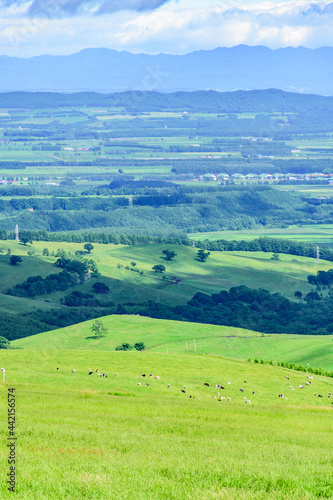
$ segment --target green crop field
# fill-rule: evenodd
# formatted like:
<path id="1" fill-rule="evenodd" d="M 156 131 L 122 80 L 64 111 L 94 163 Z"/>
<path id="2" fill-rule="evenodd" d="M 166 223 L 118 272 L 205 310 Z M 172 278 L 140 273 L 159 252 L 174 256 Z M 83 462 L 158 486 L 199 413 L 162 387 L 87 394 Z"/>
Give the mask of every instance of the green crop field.
<path id="1" fill-rule="evenodd" d="M 258 365 L 211 356 L 129 352 L 67 351 L 50 348 L 46 350 L 12 350 L 1 353 L 1 364 L 6 370 L 6 382 L 1 384 L 1 412 L 6 411 L 7 388 L 15 388 L 16 411 L 17 495 L 20 500 L 59 499 L 123 499 L 158 500 L 162 498 L 175 499 L 274 499 L 295 500 L 329 498 L 333 495 L 331 457 L 332 443 L 331 407 L 328 397 L 333 388 L 333 380 L 314 375 L 311 386 L 305 385 L 307 374 L 265 365 Z M 4 446 L 0 449 L 2 475 L 7 473 L 9 450 Z M 1 498 L 13 498 L 3 479 L 0 486 Z M 2 440 L 7 441 L 8 431 L 5 425 L 0 427 Z M 107 373 L 108 378 L 98 378 L 97 371 Z M 153 374 L 152 378 L 139 378 L 142 373 Z M 224 386 L 224 390 L 215 388 L 216 383 Z M 323 398 L 314 397 L 314 393 L 322 394 Z M 89 368 L 95 373 L 88 375 Z"/>
<path id="2" fill-rule="evenodd" d="M 143 341 L 149 351 L 165 353 L 183 353 L 190 352 L 200 354 L 218 355 L 230 358 L 242 359 L 255 358 L 276 362 L 283 361 L 294 362 L 333 371 L 333 336 L 312 336 L 263 334 L 238 328 L 173 321 L 162 320 L 133 316 L 115 316 L 103 317 L 102 321 L 107 330 L 107 334 L 99 339 L 93 336 L 90 329 L 94 321 L 89 321 L 58 330 L 43 333 L 14 341 L 12 346 L 27 349 L 61 349 L 114 351 L 117 345 L 127 342 L 132 344 Z"/>

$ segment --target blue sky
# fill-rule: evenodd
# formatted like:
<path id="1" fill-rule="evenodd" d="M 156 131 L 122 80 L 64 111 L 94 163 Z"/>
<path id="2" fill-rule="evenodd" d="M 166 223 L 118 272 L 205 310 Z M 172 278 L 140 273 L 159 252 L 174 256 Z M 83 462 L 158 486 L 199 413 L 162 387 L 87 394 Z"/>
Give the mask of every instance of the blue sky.
<path id="1" fill-rule="evenodd" d="M 203 49 L 213 49 L 220 46 L 229 47 L 240 44 L 255 45 L 265 45 L 273 49 L 290 46 L 296 47 L 300 45 L 311 48 L 326 46 L 333 46 L 333 1 L 281 0 L 258 1 L 252 0 L 79 0 L 0 0 L 0 54 L 21 57 L 28 57 L 44 54 L 70 54 L 88 47 L 103 47 L 134 52 L 181 54 Z"/>

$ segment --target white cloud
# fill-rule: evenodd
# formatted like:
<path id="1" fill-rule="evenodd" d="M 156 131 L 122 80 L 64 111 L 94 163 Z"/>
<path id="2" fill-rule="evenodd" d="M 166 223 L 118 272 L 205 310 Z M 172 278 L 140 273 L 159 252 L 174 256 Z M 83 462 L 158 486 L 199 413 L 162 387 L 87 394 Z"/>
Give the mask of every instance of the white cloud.
<path id="1" fill-rule="evenodd" d="M 310 2 L 303 0 L 274 2 L 270 1 L 252 3 L 234 0 L 193 0 L 194 8 L 188 8 L 190 0 L 172 0 L 168 3 L 164 0 L 121 0 L 123 6 L 133 5 L 132 11 L 119 11 L 100 15 L 88 14 L 80 8 L 87 4 L 87 0 L 52 0 L 67 6 L 71 3 L 71 12 L 75 11 L 76 15 L 59 18 L 49 17 L 42 19 L 35 17 L 30 18 L 21 14 L 31 7 L 32 1 L 0 1 L 0 53 L 25 57 L 37 54 L 51 53 L 56 54 L 69 54 L 87 47 L 103 47 L 134 52 L 164 53 L 183 53 L 201 49 L 211 49 L 221 46 L 233 46 L 238 44 L 263 45 L 273 48 L 304 45 L 313 48 L 325 45 L 333 45 L 333 2 L 327 1 Z M 89 3 L 96 7 L 107 6 L 107 0 L 98 0 Z M 141 12 L 134 12 L 134 6 L 141 4 Z M 145 10 L 149 6 L 161 6 L 152 10 Z M 113 6 L 120 5 L 120 0 L 111 2 Z"/>

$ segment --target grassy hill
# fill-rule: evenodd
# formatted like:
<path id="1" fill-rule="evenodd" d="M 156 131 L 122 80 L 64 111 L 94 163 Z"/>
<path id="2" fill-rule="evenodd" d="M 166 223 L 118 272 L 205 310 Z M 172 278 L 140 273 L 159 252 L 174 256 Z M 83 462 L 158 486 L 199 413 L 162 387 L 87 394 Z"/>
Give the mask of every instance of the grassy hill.
<path id="1" fill-rule="evenodd" d="M 87 351 L 114 351 L 117 346 L 125 342 L 133 343 L 144 341 L 148 352 L 173 353 L 183 353 L 187 352 L 201 354 L 218 355 L 230 358 L 242 359 L 255 358 L 276 362 L 281 361 L 296 362 L 304 365 L 309 364 L 314 367 L 319 367 L 329 370 L 333 370 L 333 336 L 309 336 L 262 334 L 238 328 L 173 321 L 160 320 L 135 316 L 117 316 L 102 317 L 102 321 L 107 330 L 105 336 L 99 339 L 91 333 L 90 329 L 94 321 L 89 321 L 61 329 L 43 333 L 12 342 L 12 346 L 25 349 L 54 350 L 69 349 Z"/>
<path id="2" fill-rule="evenodd" d="M 214 356 L 200 356 L 144 352 L 66 351 L 51 345 L 49 349 L 14 350 L 1 353 L 1 363 L 6 369 L 6 384 L 0 383 L 1 401 L 7 400 L 7 387 L 15 387 L 17 407 L 16 429 L 19 449 L 17 493 L 21 500 L 89 498 L 100 499 L 106 498 L 152 500 L 167 498 L 176 500 L 189 499 L 300 499 L 332 498 L 331 463 L 332 426 L 330 399 L 326 398 L 333 388 L 332 380 L 314 375 L 311 386 L 306 386 L 307 375 L 276 367 L 229 360 Z M 1 447 L 0 458 L 4 471 L 8 468 L 6 447 Z M 1 498 L 11 498 L 3 480 L 0 485 Z M 145 386 L 146 379 L 139 378 L 141 373 L 154 373 Z M 107 372 L 108 378 L 97 377 L 96 370 Z M 7 439 L 7 429 L 2 425 L 1 438 Z M 215 384 L 224 385 L 224 390 L 215 389 Z M 314 397 L 314 393 L 323 394 L 323 398 Z M 90 368 L 95 372 L 92 376 L 87 375 Z M 300 383 L 305 389 L 298 389 Z"/>
<path id="3" fill-rule="evenodd" d="M 153 245 L 131 246 L 94 244 L 94 251 L 88 256 L 96 260 L 101 276 L 97 279 L 106 283 L 111 291 L 103 297 L 116 303 L 137 302 L 152 300 L 169 305 L 184 304 L 200 290 L 209 294 L 243 284 L 252 288 L 264 288 L 272 292 L 279 292 L 290 299 L 294 299 L 294 294 L 298 289 L 304 294 L 314 289 L 307 282 L 307 275 L 332 268 L 332 263 L 324 261 L 317 264 L 315 260 L 305 257 L 280 254 L 280 261 L 271 261 L 272 253 L 256 252 L 212 252 L 208 260 L 204 264 L 196 260 L 197 249 L 190 247 L 171 245 Z M 83 244 L 51 242 L 36 242 L 32 245 L 25 246 L 16 242 L 5 241 L 4 248 L 10 248 L 12 254 L 23 255 L 23 263 L 10 267 L 8 255 L 0 255 L 0 271 L 2 279 L 2 290 L 21 282 L 31 275 L 39 275 L 44 276 L 58 272 L 58 268 L 53 267 L 56 258 L 42 256 L 43 248 L 56 252 L 60 248 L 74 255 L 76 250 L 83 250 Z M 166 276 L 178 276 L 182 281 L 177 284 L 162 280 L 163 276 L 152 271 L 154 264 L 163 264 L 166 268 Z M 61 297 L 70 292 L 66 291 L 37 297 L 41 302 L 46 300 L 59 307 Z M 71 289 L 91 293 L 94 280 L 87 280 L 84 284 Z M 174 250 L 177 255 L 173 261 L 169 262 L 164 259 L 162 253 L 164 249 Z M 143 272 L 143 276 L 125 269 L 132 261 L 136 262 L 136 268 Z M 26 255 L 31 249 L 35 249 L 35 255 L 31 257 Z M 2 302 L 2 296 L 0 296 L 0 309 Z"/>
<path id="4" fill-rule="evenodd" d="M 315 225 L 307 225 L 301 226 L 292 225 L 287 228 L 257 229 L 249 230 L 227 231 L 221 231 L 201 233 L 193 233 L 188 235 L 190 239 L 199 240 L 203 240 L 207 239 L 212 240 L 224 239 L 231 240 L 249 240 L 261 237 L 273 237 L 289 239 L 321 245 L 321 244 L 325 244 L 326 246 L 333 247 L 333 224 L 317 224 Z M 292 186 L 293 189 L 296 186 Z"/>

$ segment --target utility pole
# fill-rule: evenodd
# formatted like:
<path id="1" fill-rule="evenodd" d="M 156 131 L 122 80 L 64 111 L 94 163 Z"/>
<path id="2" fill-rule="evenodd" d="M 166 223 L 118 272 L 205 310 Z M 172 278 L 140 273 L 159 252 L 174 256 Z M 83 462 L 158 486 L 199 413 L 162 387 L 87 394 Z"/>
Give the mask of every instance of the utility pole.
<path id="1" fill-rule="evenodd" d="M 16 224 L 15 233 L 15 240 L 18 241 L 19 241 L 19 228 L 18 224 Z"/>

